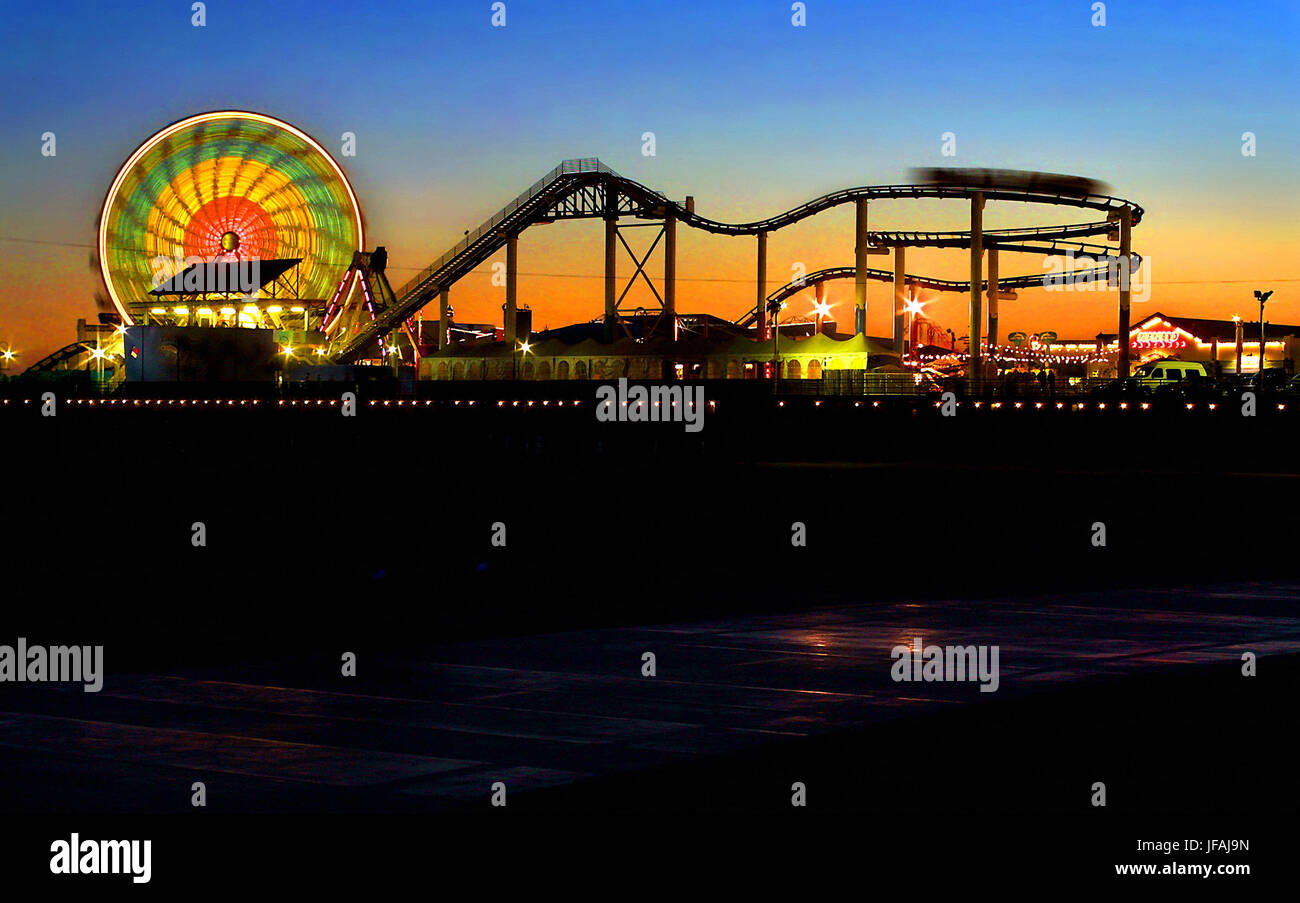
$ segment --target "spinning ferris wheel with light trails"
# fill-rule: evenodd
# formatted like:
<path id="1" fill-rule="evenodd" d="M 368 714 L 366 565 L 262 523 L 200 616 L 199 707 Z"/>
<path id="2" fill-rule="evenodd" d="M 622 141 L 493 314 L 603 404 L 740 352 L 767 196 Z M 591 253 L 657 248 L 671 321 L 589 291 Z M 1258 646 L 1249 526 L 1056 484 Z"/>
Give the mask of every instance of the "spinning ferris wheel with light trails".
<path id="1" fill-rule="evenodd" d="M 208 322 L 187 308 L 159 309 L 155 289 L 162 277 L 174 276 L 186 262 L 294 261 L 294 296 L 305 306 L 329 298 L 338 280 L 364 242 L 364 225 L 356 195 L 339 165 L 318 142 L 289 123 L 255 112 L 221 111 L 195 115 L 168 126 L 144 142 L 121 167 L 108 190 L 98 224 L 97 261 L 109 298 L 125 326 L 151 319 L 195 325 L 266 325 L 259 307 L 205 309 Z"/>

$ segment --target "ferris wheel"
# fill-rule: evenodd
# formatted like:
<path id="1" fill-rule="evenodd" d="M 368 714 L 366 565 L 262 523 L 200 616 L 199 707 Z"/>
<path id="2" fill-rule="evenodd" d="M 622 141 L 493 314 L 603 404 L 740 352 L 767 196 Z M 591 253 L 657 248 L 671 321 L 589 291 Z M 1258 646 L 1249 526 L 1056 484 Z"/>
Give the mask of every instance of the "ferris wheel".
<path id="1" fill-rule="evenodd" d="M 292 125 L 262 114 L 239 111 L 203 113 L 172 124 L 143 143 L 120 168 L 107 193 L 98 226 L 98 262 L 108 295 L 125 325 L 138 322 L 159 301 L 149 293 L 163 277 L 175 276 L 182 261 L 296 260 L 295 296 L 307 302 L 328 299 L 358 250 L 364 247 L 363 223 L 357 199 L 342 169 L 319 143 Z"/>

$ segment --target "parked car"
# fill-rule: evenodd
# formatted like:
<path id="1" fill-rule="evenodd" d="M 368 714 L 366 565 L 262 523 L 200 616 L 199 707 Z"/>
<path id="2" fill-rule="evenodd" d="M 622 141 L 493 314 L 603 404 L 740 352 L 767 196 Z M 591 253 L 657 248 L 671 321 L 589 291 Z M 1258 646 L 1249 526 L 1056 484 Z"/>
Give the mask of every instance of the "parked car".
<path id="1" fill-rule="evenodd" d="M 1139 377 L 1132 376 L 1127 378 L 1119 378 L 1108 381 L 1089 390 L 1088 396 L 1094 400 L 1111 402 L 1136 401 L 1143 401 L 1150 397 L 1151 387 Z"/>
<path id="2" fill-rule="evenodd" d="M 1165 399 L 1172 398 L 1192 402 L 1224 402 L 1236 394 L 1233 385 L 1194 373 L 1177 381 L 1159 383 L 1153 387 L 1152 396 L 1156 399 Z"/>
<path id="3" fill-rule="evenodd" d="M 1283 391 L 1289 385 L 1290 378 L 1284 368 L 1266 368 L 1262 373 L 1258 371 L 1242 375 L 1240 386 L 1241 390 L 1248 390 L 1265 393 L 1271 393 Z"/>

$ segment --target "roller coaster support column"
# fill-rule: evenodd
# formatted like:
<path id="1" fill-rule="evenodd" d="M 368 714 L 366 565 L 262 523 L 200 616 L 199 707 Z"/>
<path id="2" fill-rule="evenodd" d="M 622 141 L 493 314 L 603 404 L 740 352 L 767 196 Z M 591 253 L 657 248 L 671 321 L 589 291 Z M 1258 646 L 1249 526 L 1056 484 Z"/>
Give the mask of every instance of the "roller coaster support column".
<path id="1" fill-rule="evenodd" d="M 998 250 L 995 246 L 988 250 L 987 278 L 988 286 L 987 294 L 988 302 L 988 341 L 991 351 L 996 348 L 999 333 L 998 324 L 998 283 L 999 269 Z"/>
<path id="2" fill-rule="evenodd" d="M 865 334 L 866 296 L 868 261 L 868 200 L 859 198 L 856 203 L 855 254 L 855 316 L 854 335 Z"/>
<path id="3" fill-rule="evenodd" d="M 767 232 L 757 232 L 756 296 L 757 300 L 757 309 L 761 312 L 759 320 L 759 340 L 767 338 L 768 320 L 768 315 L 766 311 L 766 295 L 765 291 L 767 264 Z"/>
<path id="4" fill-rule="evenodd" d="M 617 242 L 618 238 L 617 221 L 617 194 L 611 189 L 606 203 L 605 224 L 605 300 L 604 323 L 604 339 L 607 343 L 613 340 L 614 325 L 617 318 Z"/>
<path id="5" fill-rule="evenodd" d="M 982 216 L 984 204 L 984 196 L 982 192 L 975 192 L 971 197 L 971 260 L 969 344 L 968 378 L 973 389 L 982 375 L 981 340 L 982 319 L 981 313 L 982 253 Z"/>
<path id="6" fill-rule="evenodd" d="M 664 254 L 664 290 L 662 302 L 663 314 L 671 331 L 670 335 L 674 341 L 677 337 L 677 328 L 675 294 L 676 266 L 676 218 L 671 212 L 665 216 L 663 228 L 665 245 Z"/>
<path id="7" fill-rule="evenodd" d="M 517 320 L 517 256 L 518 234 L 512 234 L 507 237 L 505 324 L 504 322 L 504 335 L 505 341 L 512 351 L 516 342 Z"/>
<path id="8" fill-rule="evenodd" d="M 1120 278 L 1118 335 L 1119 351 L 1117 374 L 1121 379 L 1130 376 L 1130 303 L 1131 243 L 1132 209 L 1126 205 L 1120 209 Z"/>
<path id="9" fill-rule="evenodd" d="M 905 247 L 901 245 L 894 248 L 894 263 L 893 286 L 894 299 L 893 304 L 893 343 L 895 353 L 900 354 L 900 362 L 904 352 L 905 332 L 906 327 L 905 310 L 907 291 L 905 268 Z"/>
<path id="10" fill-rule="evenodd" d="M 449 288 L 441 287 L 439 293 L 439 318 L 438 341 L 438 349 L 442 350 L 446 348 L 449 342 L 450 320 L 449 312 L 450 308 L 449 297 Z"/>

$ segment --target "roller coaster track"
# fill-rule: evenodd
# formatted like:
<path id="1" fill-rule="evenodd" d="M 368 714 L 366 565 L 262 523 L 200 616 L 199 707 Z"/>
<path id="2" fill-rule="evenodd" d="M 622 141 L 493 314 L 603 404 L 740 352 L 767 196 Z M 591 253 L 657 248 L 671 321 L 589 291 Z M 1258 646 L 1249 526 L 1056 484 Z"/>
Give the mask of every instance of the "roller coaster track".
<path id="1" fill-rule="evenodd" d="M 74 342 L 55 351 L 33 364 L 27 367 L 24 373 L 36 373 L 57 370 L 60 365 L 66 365 L 83 355 L 91 354 L 93 346 L 84 342 Z"/>
<path id="2" fill-rule="evenodd" d="M 1104 262 L 1091 269 L 1078 269 L 1060 273 L 1041 273 L 1002 277 L 997 280 L 999 290 L 1041 287 L 1048 286 L 1053 278 L 1085 283 L 1097 283 L 1110 280 L 1114 274 L 1110 261 L 1120 261 L 1120 256 L 1107 246 L 1071 242 L 1066 244 L 1077 254 L 1084 254 Z M 856 278 L 856 269 L 853 265 L 820 269 L 786 284 L 767 295 L 765 305 L 784 301 L 804 290 L 826 281 Z M 947 280 L 905 273 L 904 281 L 911 286 L 943 292 L 970 292 L 970 280 Z M 1039 247 L 1025 244 L 1009 247 L 1002 245 L 997 246 L 1009 250 L 1050 254 L 1060 253 L 1062 249 L 1055 242 L 1050 246 Z M 891 283 L 895 278 L 892 270 L 870 268 L 865 271 L 867 279 Z M 759 310 L 756 306 L 735 322 L 744 328 L 757 320 Z M 1135 253 L 1130 255 L 1131 274 L 1141 269 L 1142 257 Z M 980 282 L 980 292 L 988 292 L 988 280 Z"/>
<path id="3" fill-rule="evenodd" d="M 1076 270 L 1060 274 L 1032 274 L 1010 277 L 1002 277 L 997 280 L 998 290 L 1043 287 L 1049 278 L 1068 278 L 1072 280 L 1101 282 L 1111 278 L 1111 269 L 1107 264 L 1088 270 Z M 782 286 L 767 296 L 766 303 L 781 302 L 819 283 L 840 279 L 852 279 L 856 277 L 856 268 L 852 266 L 841 266 L 822 269 L 805 275 L 802 280 L 796 280 Z M 905 281 L 910 285 L 942 292 L 970 292 L 969 280 L 949 280 L 906 274 Z M 892 270 L 868 268 L 865 276 L 874 281 L 892 282 L 895 276 Z M 757 307 L 736 321 L 737 325 L 744 327 L 751 325 L 757 318 Z M 1141 256 L 1134 254 L 1132 267 L 1135 273 L 1141 262 Z M 988 280 L 980 282 L 980 292 L 988 292 Z M 1119 259 L 1114 255 L 1110 255 L 1110 259 Z"/>
<path id="4" fill-rule="evenodd" d="M 671 216 L 685 225 L 715 234 L 737 236 L 773 232 L 834 207 L 863 200 L 939 198 L 968 199 L 979 192 L 987 200 L 1003 200 L 1077 207 L 1112 214 L 1127 206 L 1131 209 L 1133 225 L 1142 220 L 1143 208 L 1124 199 L 1102 194 L 1072 194 L 1042 189 L 917 184 L 855 187 L 826 194 L 776 216 L 747 223 L 726 223 L 704 217 L 653 190 L 619 174 L 593 157 L 563 161 L 394 293 L 396 299 L 367 326 L 345 340 L 333 357 L 342 362 L 354 360 L 373 342 L 402 325 L 442 289 L 447 288 L 493 256 L 514 235 L 535 224 L 567 219 L 630 216 L 654 220 Z M 1106 234 L 1116 227 L 1110 220 L 1077 224 L 1023 229 L 990 230 L 983 233 L 985 246 L 1007 250 L 1055 254 L 1071 250 L 1106 257 L 1114 255 L 1106 246 L 1083 243 L 1077 239 Z M 880 232 L 868 232 L 868 243 L 878 246 L 969 247 L 970 232 Z M 933 287 L 959 283 L 908 276 L 918 285 Z M 1035 277 L 1013 277 L 998 282 L 1011 289 L 1022 279 L 1044 279 L 1041 274 Z"/>

